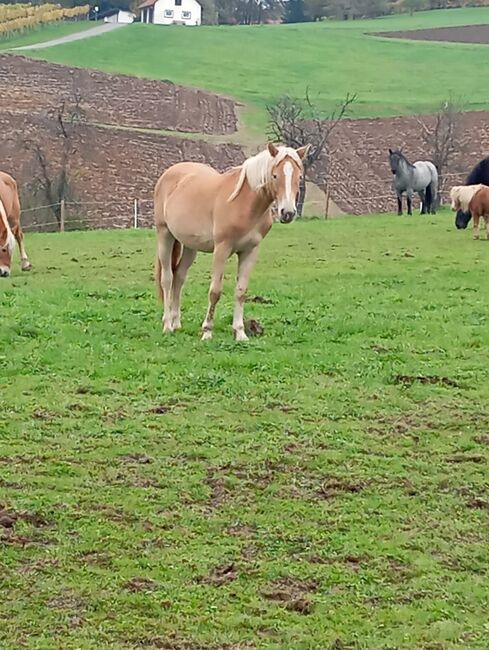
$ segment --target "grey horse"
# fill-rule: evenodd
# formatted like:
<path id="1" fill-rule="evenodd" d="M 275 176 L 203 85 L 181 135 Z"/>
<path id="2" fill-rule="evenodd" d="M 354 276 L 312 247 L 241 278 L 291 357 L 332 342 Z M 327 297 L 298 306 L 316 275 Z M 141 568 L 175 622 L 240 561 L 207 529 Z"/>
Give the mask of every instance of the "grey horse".
<path id="1" fill-rule="evenodd" d="M 394 183 L 394 188 L 396 192 L 398 205 L 398 215 L 402 215 L 402 195 L 405 190 L 407 197 L 407 204 L 408 214 L 412 215 L 412 197 L 414 192 L 418 192 L 421 203 L 421 214 L 431 213 L 435 215 L 438 189 L 438 173 L 434 164 L 429 161 L 417 161 L 412 165 L 400 150 L 393 151 L 389 148 L 389 158 L 391 170 L 395 176 Z"/>

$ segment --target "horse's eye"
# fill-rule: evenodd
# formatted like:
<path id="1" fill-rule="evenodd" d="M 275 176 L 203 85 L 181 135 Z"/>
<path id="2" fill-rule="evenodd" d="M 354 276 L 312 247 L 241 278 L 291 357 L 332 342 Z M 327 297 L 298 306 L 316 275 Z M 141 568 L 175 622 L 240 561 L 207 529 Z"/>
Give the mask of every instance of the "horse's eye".
<path id="1" fill-rule="evenodd" d="M 272 174 L 273 179 L 276 180 L 277 178 L 277 174 L 273 173 L 275 174 Z"/>

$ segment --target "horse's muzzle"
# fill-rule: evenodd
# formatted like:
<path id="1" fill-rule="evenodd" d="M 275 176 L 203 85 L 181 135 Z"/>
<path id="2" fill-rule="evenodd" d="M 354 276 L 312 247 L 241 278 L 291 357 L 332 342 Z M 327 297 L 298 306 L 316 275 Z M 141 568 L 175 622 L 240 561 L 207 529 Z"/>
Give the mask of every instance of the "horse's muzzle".
<path id="1" fill-rule="evenodd" d="M 287 211 L 281 210 L 280 215 L 280 222 L 284 224 L 288 224 L 292 222 L 293 221 L 296 214 L 296 212 Z"/>
<path id="2" fill-rule="evenodd" d="M 10 269 L 6 267 L 0 267 L 0 277 L 9 277 L 10 275 Z"/>

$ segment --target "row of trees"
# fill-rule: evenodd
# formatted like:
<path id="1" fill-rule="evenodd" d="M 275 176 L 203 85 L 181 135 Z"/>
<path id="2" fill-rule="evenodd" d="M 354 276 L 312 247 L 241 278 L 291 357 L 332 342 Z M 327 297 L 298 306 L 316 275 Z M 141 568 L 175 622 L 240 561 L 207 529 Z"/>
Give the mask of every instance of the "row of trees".
<path id="1" fill-rule="evenodd" d="M 478 5 L 483 4 L 485 0 L 475 0 L 471 3 L 464 0 L 286 0 L 283 5 L 284 9 L 284 21 L 293 23 L 297 22 L 316 21 L 328 18 L 346 20 L 368 18 L 397 13 L 446 8 L 466 6 L 472 4 Z"/>
<path id="2" fill-rule="evenodd" d="M 373 17 L 395 13 L 473 5 L 489 4 L 489 0 L 418 0 L 199 0 L 203 7 L 203 22 L 207 24 L 257 24 L 282 21 L 292 23 L 333 19 L 347 20 Z M 102 13 L 114 7 L 133 10 L 139 4 L 139 0 L 92 0 L 91 6 L 97 5 Z M 85 0 L 59 0 L 61 7 L 76 7 L 85 4 Z M 2 4 L 13 5 L 16 0 L 2 0 Z M 33 5 L 42 5 L 44 0 L 35 0 Z"/>

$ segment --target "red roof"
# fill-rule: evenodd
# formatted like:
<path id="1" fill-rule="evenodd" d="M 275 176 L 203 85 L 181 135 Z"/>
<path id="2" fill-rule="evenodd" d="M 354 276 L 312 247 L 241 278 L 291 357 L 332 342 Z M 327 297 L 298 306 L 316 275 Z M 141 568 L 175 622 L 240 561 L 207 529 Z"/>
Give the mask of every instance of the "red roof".
<path id="1" fill-rule="evenodd" d="M 153 6 L 156 4 L 157 0 L 146 0 L 136 8 L 140 9 Z"/>

